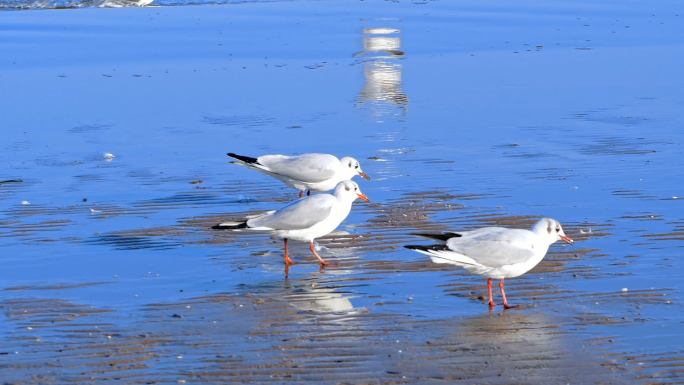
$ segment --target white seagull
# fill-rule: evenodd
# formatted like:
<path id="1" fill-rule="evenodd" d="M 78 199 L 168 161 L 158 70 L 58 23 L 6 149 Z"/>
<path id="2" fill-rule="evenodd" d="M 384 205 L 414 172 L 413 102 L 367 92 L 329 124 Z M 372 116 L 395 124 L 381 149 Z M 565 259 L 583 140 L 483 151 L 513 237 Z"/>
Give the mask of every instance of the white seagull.
<path id="1" fill-rule="evenodd" d="M 362 170 L 358 161 L 351 157 L 345 157 L 341 159 L 329 154 L 309 153 L 296 156 L 274 155 L 264 155 L 257 158 L 243 156 L 228 152 L 227 156 L 240 160 L 232 163 L 245 166 L 273 177 L 281 181 L 290 187 L 300 190 L 300 199 L 303 195 L 303 191 L 308 190 L 307 196 L 312 191 L 322 192 L 331 190 L 337 186 L 340 181 L 351 180 L 353 176 L 358 175 L 370 181 L 370 177 Z"/>
<path id="2" fill-rule="evenodd" d="M 465 231 L 456 233 L 448 232 L 440 235 L 422 234 L 414 234 L 419 236 L 436 239 L 445 242 L 442 244 L 425 246 L 417 245 L 406 245 L 405 247 L 419 252 L 428 255 L 434 263 L 440 263 L 453 264 L 462 267 L 471 274 L 477 274 L 488 278 L 489 308 L 496 306 L 492 298 L 492 279 L 500 279 L 500 287 L 504 308 L 508 309 L 514 307 L 508 304 L 504 290 L 504 278 L 520 276 L 533 268 L 544 258 L 550 245 L 561 239 L 570 244 L 574 244 L 573 240 L 565 235 L 559 222 L 549 218 L 541 218 L 530 230 L 520 229 L 511 229 L 499 227 L 486 227 L 471 231 Z"/>
<path id="3" fill-rule="evenodd" d="M 260 214 L 239 222 L 229 222 L 221 223 L 212 227 L 214 229 L 226 229 L 236 231 L 250 231 L 268 233 L 275 237 L 284 239 L 285 252 L 284 256 L 286 265 L 296 263 L 290 259 L 287 245 L 288 239 L 309 242 L 311 250 L 322 266 L 330 264 L 322 259 L 315 250 L 313 243 L 314 239 L 328 234 L 337 228 L 350 212 L 353 201 L 358 198 L 370 203 L 369 199 L 362 193 L 355 182 L 347 180 L 339 182 L 335 188 L 333 194 L 319 194 L 295 201 L 279 209 Z"/>

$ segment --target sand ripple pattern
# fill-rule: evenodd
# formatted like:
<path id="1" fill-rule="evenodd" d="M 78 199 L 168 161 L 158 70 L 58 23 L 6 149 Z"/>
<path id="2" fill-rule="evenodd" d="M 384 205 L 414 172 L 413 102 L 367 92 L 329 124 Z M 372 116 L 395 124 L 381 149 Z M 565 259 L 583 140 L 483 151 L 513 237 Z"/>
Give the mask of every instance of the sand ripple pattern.
<path id="1" fill-rule="evenodd" d="M 181 219 L 177 225 L 108 232 L 81 240 L 91 246 L 131 252 L 163 250 L 172 253 L 187 246 L 208 245 L 225 249 L 227 256 L 217 256 L 223 267 L 263 277 L 251 283 L 234 282 L 215 293 L 178 301 L 162 301 L 118 309 L 54 298 L 49 294 L 71 288 L 58 285 L 6 287 L 13 297 L 0 302 L 4 314 L 0 368 L 5 372 L 23 374 L 20 378 L 7 377 L 4 381 L 23 381 L 28 372 L 34 382 L 124 381 L 130 383 L 200 382 L 205 383 L 338 383 L 342 377 L 347 383 L 470 383 L 474 380 L 493 384 L 518 383 L 679 383 L 683 365 L 678 352 L 625 350 L 611 333 L 612 328 L 640 327 L 653 321 L 646 309 L 672 305 L 674 291 L 660 288 L 637 290 L 589 290 L 571 282 L 601 282 L 604 273 L 591 262 L 606 257 L 598 250 L 580 246 L 593 238 L 610 235 L 611 224 L 566 223 L 580 247 L 553 247 L 548 257 L 528 275 L 507 281 L 510 299 L 525 306 L 523 311 L 486 312 L 484 280 L 449 266 L 432 264 L 428 259 L 403 250 L 404 243 L 421 241 L 408 234 L 493 225 L 528 227 L 537 217 L 508 215 L 498 210 L 469 205 L 482 197 L 428 190 L 381 203 L 355 206 L 359 213 L 334 233 L 318 241 L 324 252 L 341 265 L 319 272 L 306 246 L 294 243 L 291 250 L 297 261 L 286 278 L 281 258 L 281 243 L 260 235 L 247 235 L 213 231 L 208 227 L 228 217 L 224 212 Z M 218 202 L 214 196 L 199 193 L 136 203 L 129 210 L 163 210 Z M 678 237 L 682 225 L 672 224 L 672 234 L 647 234 L 647 238 L 669 239 Z M 44 224 L 42 231 L 69 225 L 69 221 Z M 270 199 L 286 202 L 290 197 L 285 192 Z M 229 215 L 240 217 L 252 212 L 236 210 Z M 481 311 L 468 314 L 471 304 Z M 11 226 L 13 232 L 22 232 L 22 226 Z M 16 212 L 17 219 L 31 212 Z M 268 198 L 255 192 L 255 200 Z M 613 309 L 629 309 L 616 315 Z"/>

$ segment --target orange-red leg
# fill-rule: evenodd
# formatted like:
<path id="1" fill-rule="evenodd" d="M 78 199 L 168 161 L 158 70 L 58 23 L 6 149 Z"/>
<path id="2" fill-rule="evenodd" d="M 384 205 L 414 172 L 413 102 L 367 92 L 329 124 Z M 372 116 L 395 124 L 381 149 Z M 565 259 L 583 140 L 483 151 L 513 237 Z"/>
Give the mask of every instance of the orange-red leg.
<path id="1" fill-rule="evenodd" d="M 300 191 L 299 196 L 300 200 L 303 196 L 303 191 L 304 190 Z"/>
<path id="2" fill-rule="evenodd" d="M 284 257 L 285 261 L 285 264 L 288 265 L 295 264 L 295 262 L 290 259 L 289 256 L 288 247 L 287 242 L 288 244 L 288 239 L 286 238 L 284 239 L 285 253 Z"/>
<path id="3" fill-rule="evenodd" d="M 312 240 L 310 243 L 310 248 L 313 253 L 317 258 L 322 266 L 328 265 L 332 265 L 331 264 L 330 262 L 325 262 L 318 254 L 315 250 L 314 245 Z"/>
<path id="4" fill-rule="evenodd" d="M 492 280 L 493 279 L 489 278 L 487 284 L 488 289 L 488 293 L 489 307 L 491 308 L 497 305 L 496 304 L 493 300 L 492 287 Z"/>
<path id="5" fill-rule="evenodd" d="M 509 309 L 518 307 L 521 305 L 517 305 L 513 306 L 508 304 L 505 294 L 504 287 L 504 279 L 501 279 L 500 281 L 499 288 L 500 288 L 503 300 L 503 305 L 505 309 Z"/>

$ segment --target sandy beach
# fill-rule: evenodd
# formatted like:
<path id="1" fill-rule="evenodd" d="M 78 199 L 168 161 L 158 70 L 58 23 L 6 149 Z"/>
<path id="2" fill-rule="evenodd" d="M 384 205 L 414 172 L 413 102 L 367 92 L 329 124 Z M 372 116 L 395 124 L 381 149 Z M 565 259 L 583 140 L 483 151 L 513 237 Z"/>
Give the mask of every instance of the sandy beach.
<path id="1" fill-rule="evenodd" d="M 5 384 L 116 383 L 517 384 L 682 384 L 684 192 L 681 54 L 684 42 L 681 6 L 672 2 L 580 3 L 403 1 L 298 1 L 280 2 L 153 2 L 153 6 L 105 8 L 87 2 L 0 2 L 0 104 L 3 110 L 0 161 L 0 377 Z M 355 202 L 349 215 L 335 233 L 318 240 L 320 256 L 338 264 L 321 269 L 306 243 L 290 242 L 290 253 L 297 264 L 285 269 L 282 241 L 265 235 L 211 230 L 216 223 L 275 209 L 298 198 L 297 192 L 274 179 L 231 163 L 228 151 L 249 156 L 318 152 L 357 158 L 372 180 L 354 179 L 373 203 Z M 559 220 L 576 245 L 553 244 L 546 258 L 526 275 L 506 280 L 506 295 L 518 309 L 487 308 L 486 279 L 450 265 L 437 264 L 403 246 L 424 242 L 413 233 L 470 230 L 486 226 L 529 228 L 542 216 Z"/>

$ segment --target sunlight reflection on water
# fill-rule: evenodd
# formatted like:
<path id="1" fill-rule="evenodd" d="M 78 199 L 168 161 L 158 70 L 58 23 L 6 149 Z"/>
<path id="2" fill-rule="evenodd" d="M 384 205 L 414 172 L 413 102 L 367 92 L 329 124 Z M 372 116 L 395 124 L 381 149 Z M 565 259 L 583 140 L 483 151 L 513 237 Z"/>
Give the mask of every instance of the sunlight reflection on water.
<path id="1" fill-rule="evenodd" d="M 403 92 L 402 79 L 402 73 L 403 69 L 400 60 L 405 54 L 401 49 L 401 37 L 385 36 L 386 35 L 400 35 L 402 30 L 390 28 L 363 28 L 362 32 L 364 36 L 362 38 L 364 50 L 354 54 L 355 59 L 362 62 L 365 79 L 364 87 L 357 99 L 357 103 L 361 108 L 365 104 L 369 104 L 374 113 L 377 120 L 382 121 L 384 116 L 393 115 L 405 116 L 408 111 L 409 98 L 407 94 Z"/>

